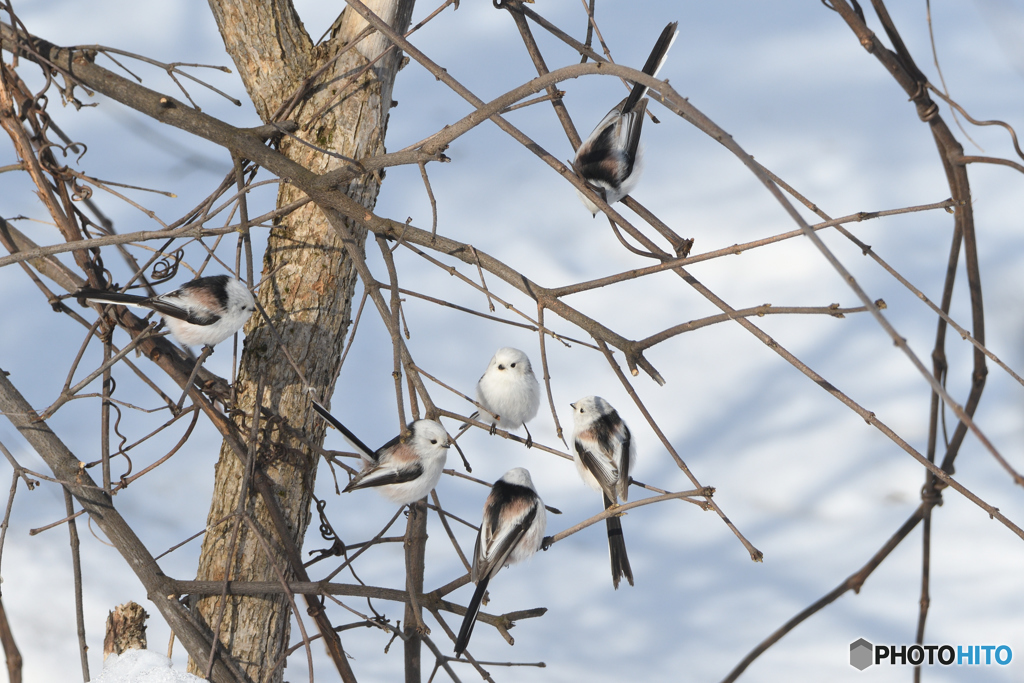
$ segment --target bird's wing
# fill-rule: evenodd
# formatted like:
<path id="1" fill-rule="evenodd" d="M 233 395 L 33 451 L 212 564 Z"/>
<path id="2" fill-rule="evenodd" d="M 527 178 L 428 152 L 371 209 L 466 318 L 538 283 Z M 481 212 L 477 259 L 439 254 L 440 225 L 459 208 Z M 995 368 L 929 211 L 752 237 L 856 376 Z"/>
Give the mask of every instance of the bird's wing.
<path id="1" fill-rule="evenodd" d="M 572 165 L 577 174 L 589 181 L 601 180 L 611 185 L 617 185 L 621 180 L 616 172 L 619 166 L 617 156 L 609 152 L 618 146 L 616 139 L 620 123 L 622 101 L 617 106 L 608 112 L 578 149 Z"/>
<path id="2" fill-rule="evenodd" d="M 630 467 L 631 451 L 632 447 L 630 430 L 624 422 L 620 421 L 621 429 L 620 439 L 618 440 L 619 446 L 619 450 L 616 460 L 618 464 L 618 476 L 617 489 L 619 500 L 624 502 L 628 500 L 628 490 L 631 474 Z"/>
<path id="3" fill-rule="evenodd" d="M 626 141 L 625 146 L 626 171 L 621 180 L 623 181 L 632 174 L 636 162 L 641 134 L 645 116 L 648 100 L 645 98 L 631 111 L 623 115 L 622 124 L 625 130 Z"/>
<path id="4" fill-rule="evenodd" d="M 528 530 L 536 517 L 539 503 L 538 499 L 529 500 L 525 497 L 518 497 L 504 506 L 491 506 L 484 518 L 478 538 L 478 547 L 474 560 L 473 577 L 493 577 L 506 563 L 509 556 Z"/>
<path id="5" fill-rule="evenodd" d="M 376 463 L 358 474 L 345 490 L 350 490 L 410 482 L 420 477 L 425 471 L 422 460 L 415 452 L 411 444 L 401 442 L 399 436 L 377 451 L 377 459 Z"/>
<path id="6" fill-rule="evenodd" d="M 415 480 L 423 474 L 424 469 L 421 463 L 417 462 L 396 467 L 388 464 L 381 464 L 365 469 L 354 477 L 344 491 L 404 483 Z"/>
<path id="7" fill-rule="evenodd" d="M 589 429 L 577 436 L 574 442 L 574 446 L 582 464 L 595 478 L 605 495 L 613 499 L 615 498 L 615 487 L 619 474 L 612 462 L 618 462 L 604 455 L 597 440 L 591 434 Z"/>
<path id="8" fill-rule="evenodd" d="M 596 440 L 595 454 L 604 455 L 607 460 L 604 466 L 608 468 L 612 483 L 611 487 L 602 486 L 604 493 L 615 502 L 619 500 L 625 501 L 629 483 L 629 471 L 632 449 L 631 432 L 616 411 L 613 410 L 599 418 L 591 428 L 582 434 Z"/>
<path id="9" fill-rule="evenodd" d="M 222 316 L 215 312 L 228 310 L 229 297 L 226 288 L 229 278 L 225 275 L 217 275 L 199 278 L 184 284 L 177 290 L 155 298 L 161 301 L 183 309 L 188 313 L 187 321 L 193 324 L 205 326 L 213 324 L 220 320 Z"/>
<path id="10" fill-rule="evenodd" d="M 486 571 L 489 567 L 482 548 L 483 544 L 482 539 L 485 533 L 485 529 L 487 526 L 486 512 L 490 509 L 485 507 L 485 517 L 480 527 L 476 538 L 473 556 L 473 562 L 471 570 L 471 579 L 474 583 L 478 583 L 485 578 Z"/>
<path id="11" fill-rule="evenodd" d="M 168 295 L 161 295 L 148 300 L 145 305 L 162 314 L 191 323 L 195 325 L 204 326 L 212 325 L 222 318 L 206 309 L 183 306 L 179 297 Z"/>

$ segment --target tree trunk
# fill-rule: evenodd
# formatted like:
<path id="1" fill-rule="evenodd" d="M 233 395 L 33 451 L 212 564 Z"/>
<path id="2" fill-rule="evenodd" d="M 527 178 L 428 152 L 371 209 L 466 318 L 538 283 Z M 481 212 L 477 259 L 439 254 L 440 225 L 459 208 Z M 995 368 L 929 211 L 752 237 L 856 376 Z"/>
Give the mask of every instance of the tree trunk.
<path id="1" fill-rule="evenodd" d="M 339 371 L 340 348 L 349 326 L 356 274 L 339 240 L 316 205 L 308 204 L 285 218 L 271 231 L 262 273 L 275 273 L 261 288 L 258 298 L 319 399 L 331 397 Z M 345 11 L 328 42 L 314 47 L 290 4 L 264 0 L 209 0 L 224 42 L 263 121 L 273 121 L 313 73 L 334 58 L 367 25 L 355 12 Z M 388 45 L 375 34 L 347 51 L 321 74 L 286 119 L 299 123 L 298 136 L 312 144 L 353 159 L 382 153 L 391 93 L 401 55 L 396 49 L 350 83 L 345 83 Z M 291 579 L 286 552 L 262 499 L 242 489 L 246 467 L 225 442 L 216 467 L 216 482 L 197 575 L 200 580 L 278 581 L 278 570 Z M 248 322 L 236 393 L 236 406 L 246 417 L 235 417 L 243 434 L 249 434 L 259 380 L 265 387 L 262 404 L 313 443 L 323 444 L 323 423 L 310 419 L 310 397 L 259 313 Z M 291 610 L 286 596 L 230 597 L 223 607 L 218 596 L 198 601 L 198 610 L 212 629 L 219 625 L 220 640 L 254 681 L 282 681 L 282 667 L 270 671 L 288 645 Z M 290 531 L 290 542 L 300 547 L 308 522 L 317 457 L 285 428 L 262 426 L 255 465 L 266 474 Z M 322 174 L 347 163 L 284 137 L 280 150 L 306 168 Z M 401 33 L 407 30 L 415 0 L 375 0 L 367 4 Z M 337 188 L 370 209 L 375 203 L 381 179 L 369 175 Z M 278 198 L 279 208 L 304 197 L 294 187 L 282 183 Z M 230 517 L 238 510 L 241 495 L 252 527 Z M 192 662 L 191 670 L 202 675 L 207 662 Z M 366 233 L 353 223 L 349 227 L 363 242 Z M 269 557 L 259 537 L 272 549 Z"/>

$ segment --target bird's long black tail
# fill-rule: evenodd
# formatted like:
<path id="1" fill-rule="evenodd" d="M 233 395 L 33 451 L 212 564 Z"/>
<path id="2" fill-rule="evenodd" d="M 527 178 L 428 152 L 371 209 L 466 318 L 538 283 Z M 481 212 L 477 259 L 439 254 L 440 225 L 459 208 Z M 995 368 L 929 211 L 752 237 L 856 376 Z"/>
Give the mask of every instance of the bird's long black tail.
<path id="1" fill-rule="evenodd" d="M 471 427 L 469 422 L 465 422 L 460 425 L 459 430 L 459 435 L 460 435 Z M 477 420 L 480 416 L 480 411 L 474 411 L 469 417 L 472 420 Z"/>
<path id="2" fill-rule="evenodd" d="M 97 303 L 125 305 L 145 308 L 153 310 L 165 316 L 174 318 L 188 322 L 194 325 L 210 325 L 220 320 L 221 316 L 210 313 L 204 314 L 174 304 L 160 297 L 151 297 L 87 288 L 82 288 L 75 293 L 75 297 Z"/>
<path id="3" fill-rule="evenodd" d="M 455 644 L 454 654 L 457 658 L 463 653 L 468 645 L 480 608 L 482 599 L 486 591 L 489 581 L 489 576 L 484 576 L 479 582 L 472 598 L 469 604 Z"/>
<path id="4" fill-rule="evenodd" d="M 316 412 L 333 427 L 341 432 L 346 439 L 354 446 L 361 451 L 361 455 L 372 462 L 376 462 L 376 455 L 374 451 L 367 446 L 354 434 L 336 418 L 321 404 L 317 401 L 313 399 L 312 403 L 314 411 Z"/>
<path id="5" fill-rule="evenodd" d="M 107 290 L 102 290 L 91 288 L 83 288 L 74 293 L 77 298 L 84 299 L 100 303 L 104 303 L 128 305 L 138 305 L 148 299 L 148 297 L 115 292 Z"/>
<path id="6" fill-rule="evenodd" d="M 635 585 L 627 553 L 622 530 L 620 517 L 610 517 L 606 520 L 612 577 L 614 589 L 618 588 L 621 577 L 625 576 L 630 586 Z M 605 495 L 604 500 L 606 509 L 612 505 L 611 501 Z"/>
<path id="7" fill-rule="evenodd" d="M 671 22 L 663 30 L 642 70 L 646 74 L 655 76 L 660 69 L 677 35 L 677 22 Z M 637 83 L 634 87 L 624 104 L 621 110 L 624 113 L 631 111 L 647 91 L 647 87 Z"/>

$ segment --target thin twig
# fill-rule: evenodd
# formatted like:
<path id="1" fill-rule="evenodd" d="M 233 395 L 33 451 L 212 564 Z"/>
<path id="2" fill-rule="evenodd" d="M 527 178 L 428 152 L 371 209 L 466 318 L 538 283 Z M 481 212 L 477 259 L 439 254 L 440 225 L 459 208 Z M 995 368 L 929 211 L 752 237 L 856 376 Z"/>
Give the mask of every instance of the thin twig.
<path id="1" fill-rule="evenodd" d="M 68 489 L 63 488 L 66 510 L 69 518 L 68 523 L 69 536 L 72 558 L 76 621 L 80 660 L 84 682 L 90 680 L 84 615 L 83 592 L 79 538 L 75 521 L 73 498 Z"/>

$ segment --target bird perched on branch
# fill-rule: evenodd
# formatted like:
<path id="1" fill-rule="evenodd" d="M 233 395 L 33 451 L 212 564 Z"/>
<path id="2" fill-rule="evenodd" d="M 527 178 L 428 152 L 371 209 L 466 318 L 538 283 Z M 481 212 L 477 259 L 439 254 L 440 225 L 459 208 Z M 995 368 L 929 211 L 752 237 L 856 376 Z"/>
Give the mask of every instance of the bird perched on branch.
<path id="1" fill-rule="evenodd" d="M 401 505 L 412 503 L 426 497 L 439 481 L 447 456 L 450 440 L 443 426 L 434 420 L 425 419 L 417 420 L 409 425 L 407 434 L 397 436 L 375 452 L 368 447 L 318 402 L 314 401 L 313 407 L 329 424 L 339 430 L 356 449 L 364 463 L 364 467 L 345 488 L 344 492 L 374 487 L 386 498 Z"/>
<path id="2" fill-rule="evenodd" d="M 636 457 L 635 445 L 628 427 L 611 405 L 601 397 L 588 396 L 572 404 L 574 420 L 573 435 L 573 457 L 578 471 L 584 482 L 592 488 L 602 492 L 605 510 L 628 500 L 628 488 Z M 606 520 L 613 585 L 617 590 L 621 577 L 625 576 L 631 586 L 634 582 L 625 547 L 620 518 L 614 515 Z"/>
<path id="3" fill-rule="evenodd" d="M 619 201 L 634 189 L 641 175 L 639 142 L 648 100 L 644 96 L 649 89 L 637 82 L 628 96 L 607 113 L 577 150 L 572 169 L 609 204 Z M 661 67 L 677 35 L 677 22 L 671 22 L 663 30 L 642 70 L 646 74 L 654 77 Z M 595 216 L 599 208 L 580 191 L 579 198 Z"/>
<path id="4" fill-rule="evenodd" d="M 483 418 L 492 422 L 491 431 L 492 436 L 497 427 L 508 430 L 514 430 L 522 426 L 527 432 L 526 447 L 531 447 L 533 442 L 526 423 L 537 415 L 540 401 L 540 386 L 533 372 L 530 361 L 524 352 L 509 346 L 498 350 L 490 361 L 487 368 L 477 384 L 476 392 L 477 400 L 487 413 Z M 475 419 L 482 414 L 476 411 L 471 417 Z"/>
<path id="5" fill-rule="evenodd" d="M 237 279 L 224 274 L 198 278 L 186 283 L 172 292 L 149 297 L 88 288 L 79 289 L 75 296 L 92 302 L 124 305 L 151 309 L 161 314 L 172 334 L 179 342 L 187 346 L 205 345 L 212 347 L 231 336 L 240 329 L 251 316 L 255 308 L 255 302 L 247 287 Z"/>
<path id="6" fill-rule="evenodd" d="M 505 473 L 493 486 L 484 506 L 482 521 L 476 542 L 471 577 L 477 586 L 470 602 L 456 641 L 454 653 L 458 658 L 468 645 L 479 610 L 490 580 L 505 566 L 522 562 L 535 554 L 541 545 L 546 527 L 546 515 L 545 506 L 536 491 L 529 473 L 525 468 L 515 468 Z"/>

